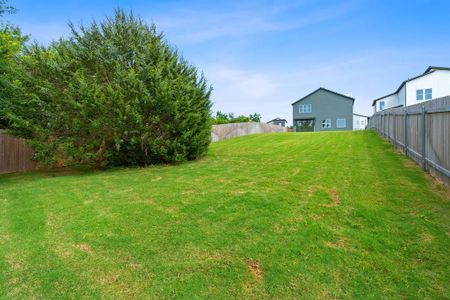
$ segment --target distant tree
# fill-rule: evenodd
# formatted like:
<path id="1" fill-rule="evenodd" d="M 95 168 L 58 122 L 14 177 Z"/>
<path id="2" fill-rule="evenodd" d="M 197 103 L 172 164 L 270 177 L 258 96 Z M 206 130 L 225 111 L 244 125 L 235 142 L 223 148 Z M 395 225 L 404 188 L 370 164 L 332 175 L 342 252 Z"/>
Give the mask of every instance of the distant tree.
<path id="1" fill-rule="evenodd" d="M 0 17 L 3 22 L 3 16 L 6 14 L 12 14 L 16 12 L 17 11 L 16 8 L 11 5 L 9 5 L 7 0 L 0 0 Z"/>
<path id="2" fill-rule="evenodd" d="M 253 122 L 261 122 L 261 115 L 257 113 L 253 113 L 255 114 L 250 114 L 249 117 L 250 121 Z"/>
<path id="3" fill-rule="evenodd" d="M 27 48 L 19 63 L 24 71 L 16 89 L 21 91 L 20 97 L 5 102 L 7 109 L 6 114 L 12 133 L 28 138 L 38 161 L 50 164 L 63 161 L 65 165 L 78 164 L 97 166 L 128 165 L 142 165 L 165 162 L 177 162 L 194 159 L 205 154 L 210 142 L 210 89 L 203 75 L 198 73 L 197 69 L 185 61 L 176 50 L 169 46 L 162 35 L 156 31 L 155 25 L 148 26 L 140 19 L 119 9 L 113 16 L 100 23 L 94 22 L 90 26 L 77 28 L 70 24 L 71 33 L 69 38 L 56 41 L 47 46 L 33 44 Z"/>
<path id="4" fill-rule="evenodd" d="M 18 64 L 18 56 L 23 49 L 24 44 L 27 39 L 27 37 L 23 35 L 18 27 L 4 20 L 4 16 L 8 14 L 12 14 L 16 12 L 15 8 L 7 4 L 6 0 L 0 0 L 0 128 L 7 128 L 9 123 L 6 118 L 5 115 L 6 106 L 18 91 L 17 90 L 12 83 L 18 83 L 18 74 L 20 67 Z"/>
<path id="5" fill-rule="evenodd" d="M 248 116 L 241 115 L 237 116 L 234 115 L 234 113 L 224 113 L 220 111 L 217 111 L 215 117 L 214 115 L 211 119 L 211 123 L 214 124 L 225 124 L 229 123 L 250 122 L 260 122 L 261 120 L 261 115 L 257 113 L 251 114 Z"/>

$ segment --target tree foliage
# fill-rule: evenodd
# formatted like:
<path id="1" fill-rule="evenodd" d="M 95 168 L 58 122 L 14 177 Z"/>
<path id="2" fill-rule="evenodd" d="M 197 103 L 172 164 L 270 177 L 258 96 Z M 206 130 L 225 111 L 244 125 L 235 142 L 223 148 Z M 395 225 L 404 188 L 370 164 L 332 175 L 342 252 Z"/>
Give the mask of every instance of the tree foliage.
<path id="1" fill-rule="evenodd" d="M 250 122 L 260 122 L 261 120 L 261 115 L 257 113 L 251 114 L 248 116 L 241 115 L 237 116 L 234 115 L 234 113 L 224 113 L 220 111 L 217 111 L 215 117 L 214 115 L 211 119 L 212 124 L 225 124 L 229 123 Z"/>
<path id="2" fill-rule="evenodd" d="M 8 123 L 4 115 L 5 101 L 1 100 L 11 99 L 14 95 L 15 91 L 13 83 L 18 78 L 18 74 L 17 74 L 19 67 L 17 63 L 17 58 L 22 50 L 27 37 L 22 35 L 20 29 L 9 22 L 5 22 L 3 18 L 5 14 L 11 14 L 16 11 L 13 6 L 9 6 L 5 0 L 0 0 L 0 102 L 0 115 L 0 129 L 8 127 Z"/>
<path id="3" fill-rule="evenodd" d="M 15 134 L 28 138 L 35 152 L 36 160 L 50 164 L 62 161 L 65 165 L 84 164 L 99 166 L 124 165 L 143 165 L 162 162 L 176 162 L 194 159 L 206 153 L 210 140 L 210 89 L 203 75 L 181 57 L 178 52 L 168 45 L 162 34 L 158 33 L 154 25 L 149 26 L 140 19 L 119 9 L 113 16 L 100 23 L 94 22 L 89 26 L 76 27 L 70 23 L 71 34 L 68 39 L 61 39 L 48 46 L 32 44 L 21 57 L 22 77 L 16 87 L 22 94 L 13 101 L 7 101 L 7 117 Z"/>
<path id="4" fill-rule="evenodd" d="M 7 0 L 0 0 L 0 20 L 2 20 L 4 15 L 7 14 L 12 14 L 16 12 L 16 8 L 11 5 L 9 5 Z M 0 21 L 0 22 L 4 22 L 2 21 Z"/>

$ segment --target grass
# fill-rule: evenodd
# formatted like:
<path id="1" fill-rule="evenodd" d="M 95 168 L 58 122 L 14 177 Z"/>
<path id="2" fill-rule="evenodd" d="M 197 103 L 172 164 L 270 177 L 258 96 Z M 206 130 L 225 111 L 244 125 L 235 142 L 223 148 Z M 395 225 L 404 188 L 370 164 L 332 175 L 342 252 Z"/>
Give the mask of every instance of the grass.
<path id="1" fill-rule="evenodd" d="M 41 172 L 0 176 L 0 298 L 177 298 L 373 298 L 450 298 L 450 243 L 450 191 L 422 172 L 417 166 L 372 132 L 344 132 L 340 133 L 285 133 L 247 136 L 213 144 L 206 159 L 175 166 L 159 166 L 137 169 L 120 169 L 103 172 L 75 173 Z"/>

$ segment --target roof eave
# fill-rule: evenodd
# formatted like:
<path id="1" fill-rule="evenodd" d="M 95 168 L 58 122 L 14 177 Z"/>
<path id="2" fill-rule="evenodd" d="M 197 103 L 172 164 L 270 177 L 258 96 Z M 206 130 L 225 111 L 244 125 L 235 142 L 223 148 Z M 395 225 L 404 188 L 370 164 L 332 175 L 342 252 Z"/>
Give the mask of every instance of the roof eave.
<path id="1" fill-rule="evenodd" d="M 310 96 L 315 93 L 319 91 L 319 90 L 323 90 L 337 95 L 352 100 L 354 104 L 355 99 L 352 97 L 342 94 L 339 93 L 322 87 L 319 88 L 310 93 L 298 100 L 291 104 L 292 105 L 294 105 L 299 102 Z"/>

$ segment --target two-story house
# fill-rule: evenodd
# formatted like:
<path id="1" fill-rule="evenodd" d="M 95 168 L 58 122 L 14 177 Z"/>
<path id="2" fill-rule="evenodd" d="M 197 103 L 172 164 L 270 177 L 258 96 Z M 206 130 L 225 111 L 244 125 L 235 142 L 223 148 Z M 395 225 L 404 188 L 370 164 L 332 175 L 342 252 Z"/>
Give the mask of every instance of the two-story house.
<path id="1" fill-rule="evenodd" d="M 353 110 L 354 98 L 321 87 L 309 94 L 293 103 L 292 102 L 293 112 L 293 123 L 294 131 L 300 132 L 307 131 L 319 131 L 342 130 L 353 130 Z"/>
<path id="2" fill-rule="evenodd" d="M 426 69 L 424 73 L 404 81 L 401 84 L 395 92 L 385 96 L 373 100 L 372 105 L 374 108 L 374 113 L 390 108 L 407 106 L 419 103 L 423 101 L 430 100 L 450 95 L 450 68 L 442 67 L 435 67 L 431 66 Z"/>
<path id="3" fill-rule="evenodd" d="M 287 120 L 283 119 L 277 117 L 277 118 L 274 119 L 267 122 L 267 124 L 271 124 L 280 126 L 285 127 L 286 127 Z"/>

